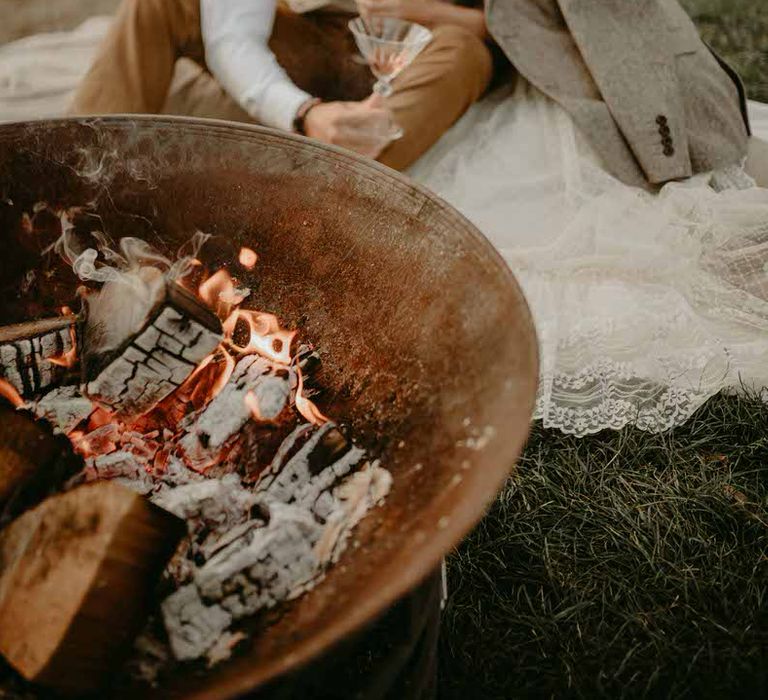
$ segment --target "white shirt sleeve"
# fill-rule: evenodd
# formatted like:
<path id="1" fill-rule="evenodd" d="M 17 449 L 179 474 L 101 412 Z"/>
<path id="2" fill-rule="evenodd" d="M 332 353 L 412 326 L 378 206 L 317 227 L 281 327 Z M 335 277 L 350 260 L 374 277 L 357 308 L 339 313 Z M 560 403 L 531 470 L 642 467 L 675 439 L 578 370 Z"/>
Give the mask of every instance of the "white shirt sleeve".
<path id="1" fill-rule="evenodd" d="M 298 108 L 312 96 L 296 86 L 278 63 L 268 44 L 275 18 L 277 0 L 201 0 L 201 28 L 207 64 L 212 73 L 228 93 L 260 124 L 291 131 Z"/>

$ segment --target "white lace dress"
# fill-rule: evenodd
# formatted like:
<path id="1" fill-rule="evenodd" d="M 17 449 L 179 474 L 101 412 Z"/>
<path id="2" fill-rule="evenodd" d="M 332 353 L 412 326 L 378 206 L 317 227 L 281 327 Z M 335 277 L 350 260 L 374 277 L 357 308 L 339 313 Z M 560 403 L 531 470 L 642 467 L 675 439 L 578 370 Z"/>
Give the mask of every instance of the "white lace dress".
<path id="1" fill-rule="evenodd" d="M 409 173 L 432 189 L 470 218 L 502 253 L 522 285 L 534 315 L 541 348 L 541 382 L 536 415 L 547 426 L 580 435 L 631 424 L 656 432 L 684 422 L 705 400 L 720 390 L 768 386 L 768 233 L 768 190 L 757 188 L 740 168 L 666 186 L 656 195 L 625 185 L 607 174 L 565 111 L 528 84 L 520 80 L 515 89 L 503 88 L 474 107 Z M 768 124 L 768 107 L 752 105 L 761 124 Z"/>

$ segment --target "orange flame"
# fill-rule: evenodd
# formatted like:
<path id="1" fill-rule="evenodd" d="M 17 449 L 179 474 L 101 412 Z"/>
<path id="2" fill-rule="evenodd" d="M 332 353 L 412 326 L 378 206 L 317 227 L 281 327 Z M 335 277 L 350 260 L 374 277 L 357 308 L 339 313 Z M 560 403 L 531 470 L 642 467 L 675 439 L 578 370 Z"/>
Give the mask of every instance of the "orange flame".
<path id="1" fill-rule="evenodd" d="M 14 386 L 4 379 L 0 379 L 0 395 L 9 401 L 14 408 L 19 408 L 24 407 L 25 403 Z"/>
<path id="2" fill-rule="evenodd" d="M 304 395 L 303 388 L 303 376 L 300 368 L 297 365 L 298 384 L 295 397 L 295 405 L 300 414 L 309 422 L 315 425 L 321 425 L 329 421 L 329 420 L 317 407 L 311 400 Z"/>
<path id="3" fill-rule="evenodd" d="M 178 391 L 188 394 L 192 403 L 196 406 L 201 406 L 215 398 L 229 381 L 235 366 L 235 360 L 229 352 L 223 349 L 220 353 L 216 352 L 210 355 L 201 362 Z M 216 366 L 212 365 L 213 360 L 222 357 L 224 362 L 218 362 Z M 207 372 L 203 373 L 206 368 L 209 368 Z"/>
<path id="4" fill-rule="evenodd" d="M 255 421 L 262 421 L 263 417 L 261 413 L 257 396 L 255 395 L 253 391 L 248 391 L 244 397 L 244 401 L 246 406 L 250 411 Z"/>
<path id="5" fill-rule="evenodd" d="M 243 246 L 240 250 L 238 259 L 240 264 L 247 270 L 252 270 L 255 266 L 258 260 L 258 256 L 256 252 L 251 249 Z"/>
<path id="6" fill-rule="evenodd" d="M 73 367 L 77 361 L 77 337 L 74 323 L 70 328 L 71 348 L 60 356 L 48 358 L 48 361 L 53 364 L 64 367 L 69 368 Z M 63 306 L 60 313 L 64 316 L 73 316 L 71 309 L 67 306 Z"/>
<path id="7" fill-rule="evenodd" d="M 199 285 L 198 293 L 200 298 L 211 307 L 222 320 L 227 319 L 235 308 L 249 295 L 247 290 L 239 289 L 236 282 L 226 270 L 221 269 Z"/>
<path id="8" fill-rule="evenodd" d="M 277 319 L 274 315 L 252 310 L 236 310 L 223 324 L 225 334 L 233 348 L 243 354 L 250 354 L 257 353 L 278 364 L 288 365 L 292 362 L 291 345 L 297 331 L 289 331 L 281 328 Z M 232 338 L 239 320 L 246 323 L 249 331 L 247 344 L 240 346 Z"/>

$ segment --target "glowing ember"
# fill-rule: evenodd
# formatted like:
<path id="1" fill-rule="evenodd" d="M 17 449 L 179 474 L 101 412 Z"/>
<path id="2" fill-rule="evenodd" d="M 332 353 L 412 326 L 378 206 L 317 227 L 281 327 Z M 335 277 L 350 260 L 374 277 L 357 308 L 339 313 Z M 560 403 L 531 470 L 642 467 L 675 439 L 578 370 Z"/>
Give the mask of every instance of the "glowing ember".
<path id="1" fill-rule="evenodd" d="M 248 270 L 252 270 L 255 266 L 258 260 L 258 256 L 254 250 L 243 246 L 240 251 L 238 259 L 241 266 Z"/>
<path id="2" fill-rule="evenodd" d="M 25 403 L 15 388 L 10 383 L 3 379 L 0 379 L 0 395 L 9 401 L 14 408 L 19 408 L 24 407 Z"/>

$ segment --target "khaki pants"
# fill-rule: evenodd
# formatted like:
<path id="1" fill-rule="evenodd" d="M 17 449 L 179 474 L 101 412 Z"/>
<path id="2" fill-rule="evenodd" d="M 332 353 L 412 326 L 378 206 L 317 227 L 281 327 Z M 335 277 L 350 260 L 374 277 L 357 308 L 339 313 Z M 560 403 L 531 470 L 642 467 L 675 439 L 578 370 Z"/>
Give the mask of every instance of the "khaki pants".
<path id="1" fill-rule="evenodd" d="M 123 0 L 114 25 L 77 92 L 70 113 L 78 115 L 121 113 L 160 113 L 165 104 L 178 58 L 189 58 L 204 68 L 205 60 L 200 25 L 199 0 Z M 489 50 L 479 38 L 459 27 L 446 25 L 434 28 L 434 40 L 394 82 L 394 94 L 386 101 L 406 135 L 388 147 L 378 159 L 385 164 L 398 169 L 406 168 L 428 149 L 486 89 L 491 79 L 492 62 Z M 349 16 L 343 13 L 319 12 L 299 16 L 279 7 L 270 43 L 278 61 L 297 85 L 311 94 L 326 100 L 360 100 L 369 95 L 373 81 L 369 69 L 355 60 L 357 52 L 346 24 Z M 211 91 L 211 78 L 207 73 L 203 79 L 209 83 L 205 91 L 213 102 L 207 109 L 209 116 L 249 119 L 220 88 Z"/>

